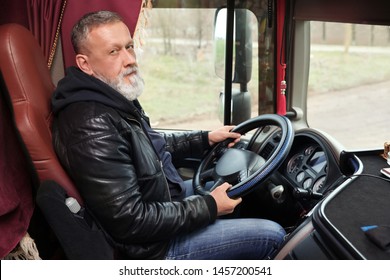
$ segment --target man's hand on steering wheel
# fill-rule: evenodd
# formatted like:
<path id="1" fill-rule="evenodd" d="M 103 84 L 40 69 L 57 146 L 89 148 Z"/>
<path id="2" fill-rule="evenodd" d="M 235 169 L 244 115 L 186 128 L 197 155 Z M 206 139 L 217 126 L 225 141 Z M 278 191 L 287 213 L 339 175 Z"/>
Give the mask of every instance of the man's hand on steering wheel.
<path id="1" fill-rule="evenodd" d="M 231 141 L 228 145 L 228 147 L 232 147 L 235 143 L 239 142 L 241 137 L 241 134 L 236 132 L 231 132 L 231 130 L 236 126 L 223 126 L 213 131 L 209 132 L 208 136 L 209 138 L 209 145 L 212 146 L 217 143 L 221 142 L 228 139 Z"/>
<path id="2" fill-rule="evenodd" d="M 210 194 L 211 194 L 216 202 L 218 215 L 219 216 L 225 215 L 233 213 L 234 210 L 237 205 L 241 203 L 242 199 L 241 197 L 233 199 L 231 198 L 227 195 L 227 191 L 232 185 L 228 183 L 223 183 L 223 184 L 214 189 Z"/>

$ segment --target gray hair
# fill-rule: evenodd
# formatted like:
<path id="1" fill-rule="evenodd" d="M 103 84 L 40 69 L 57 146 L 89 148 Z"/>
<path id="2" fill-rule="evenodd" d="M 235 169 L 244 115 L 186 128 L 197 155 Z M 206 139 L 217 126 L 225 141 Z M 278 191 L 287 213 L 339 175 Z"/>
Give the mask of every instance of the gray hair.
<path id="1" fill-rule="evenodd" d="M 82 51 L 83 47 L 82 48 L 83 43 L 92 29 L 101 25 L 118 22 L 123 22 L 122 17 L 118 14 L 114 12 L 108 11 L 96 11 L 98 12 L 93 12 L 85 14 L 73 27 L 71 34 L 71 40 L 75 53 L 78 54 Z"/>

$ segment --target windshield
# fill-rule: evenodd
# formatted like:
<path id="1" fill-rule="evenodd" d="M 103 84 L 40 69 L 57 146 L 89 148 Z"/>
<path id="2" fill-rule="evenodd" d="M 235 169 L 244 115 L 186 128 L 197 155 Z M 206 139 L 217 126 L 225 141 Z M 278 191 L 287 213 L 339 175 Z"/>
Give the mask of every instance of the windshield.
<path id="1" fill-rule="evenodd" d="M 145 43 L 138 55 L 139 64 L 145 81 L 145 91 L 139 99 L 146 112 L 151 117 L 151 123 L 154 128 L 169 129 L 199 129 L 210 130 L 220 127 L 223 122 L 223 115 L 221 111 L 220 95 L 224 87 L 224 80 L 216 74 L 214 60 L 214 24 L 216 9 L 151 9 L 149 16 L 149 20 L 144 39 Z M 258 69 L 257 56 L 258 52 L 257 37 L 257 19 L 253 16 L 252 21 L 254 37 L 252 78 L 248 85 L 248 91 L 252 96 L 252 111 L 257 114 L 258 108 L 257 96 L 258 90 Z M 234 83 L 233 88 L 238 87 Z"/>
<path id="2" fill-rule="evenodd" d="M 383 143 L 390 140 L 390 131 L 387 118 L 389 114 L 390 94 L 390 26 L 382 26 L 321 22 L 311 22 L 311 41 L 309 81 L 307 111 L 307 119 L 309 126 L 317 128 L 326 132 L 334 137 L 348 149 L 353 150 L 362 148 L 367 149 L 383 147 Z"/>

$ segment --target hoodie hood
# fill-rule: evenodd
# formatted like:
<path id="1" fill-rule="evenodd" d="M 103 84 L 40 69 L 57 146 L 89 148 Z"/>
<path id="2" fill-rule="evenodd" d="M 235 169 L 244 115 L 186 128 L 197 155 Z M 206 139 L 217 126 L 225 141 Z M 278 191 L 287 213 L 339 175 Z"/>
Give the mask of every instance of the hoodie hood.
<path id="1" fill-rule="evenodd" d="M 142 116 L 143 114 L 142 108 L 137 100 L 133 101 L 128 100 L 118 92 L 107 84 L 100 80 L 83 72 L 78 68 L 71 66 L 66 71 L 66 76 L 61 80 L 60 80 L 56 89 L 53 94 L 51 102 L 52 106 L 52 110 L 54 114 L 58 114 L 65 107 L 75 102 L 88 101 L 98 102 L 114 108 L 125 113 L 129 113 L 136 116 Z"/>

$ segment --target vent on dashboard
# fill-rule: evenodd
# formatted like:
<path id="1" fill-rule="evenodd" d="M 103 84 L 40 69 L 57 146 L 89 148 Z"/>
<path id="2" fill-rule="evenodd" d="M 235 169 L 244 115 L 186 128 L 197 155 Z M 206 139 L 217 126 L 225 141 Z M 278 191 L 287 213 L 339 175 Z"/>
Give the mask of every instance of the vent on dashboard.
<path id="1" fill-rule="evenodd" d="M 262 150 L 260 154 L 260 156 L 261 156 L 266 160 L 268 159 L 274 150 L 275 146 L 273 143 L 268 142 L 264 148 Z"/>

